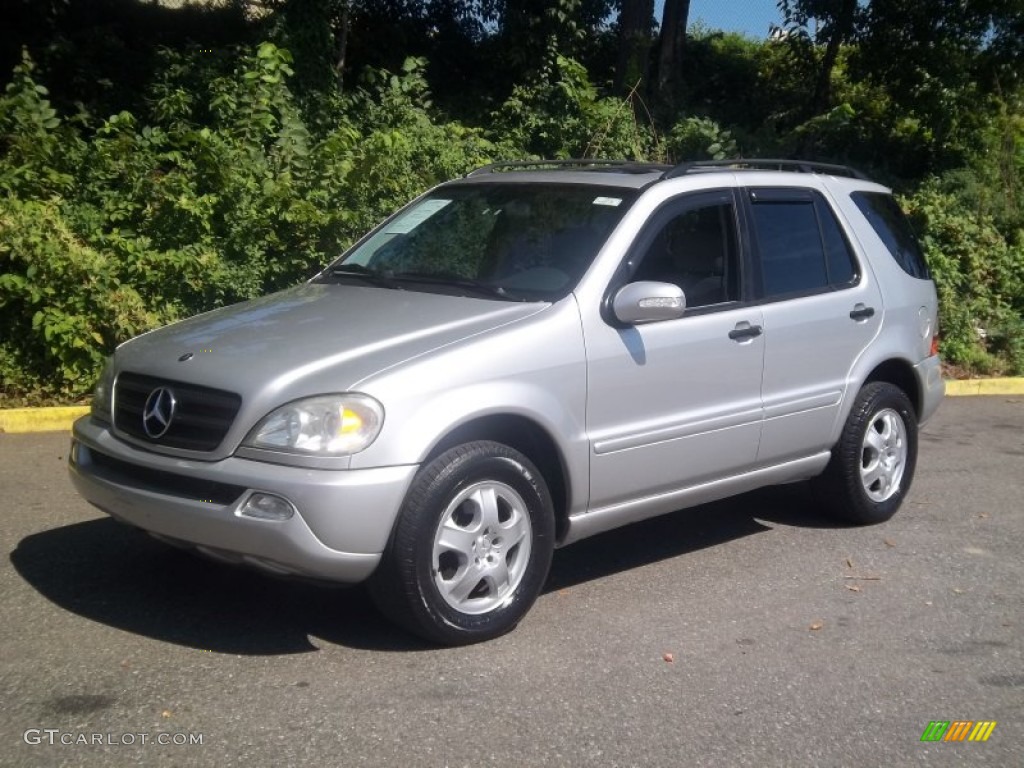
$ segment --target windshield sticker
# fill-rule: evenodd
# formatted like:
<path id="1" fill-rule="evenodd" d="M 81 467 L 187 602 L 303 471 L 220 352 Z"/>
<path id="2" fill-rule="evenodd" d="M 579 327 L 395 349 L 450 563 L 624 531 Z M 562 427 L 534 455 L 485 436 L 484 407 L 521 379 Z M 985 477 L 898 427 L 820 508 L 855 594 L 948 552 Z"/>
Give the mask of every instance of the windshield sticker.
<path id="1" fill-rule="evenodd" d="M 410 232 L 451 203 L 451 199 L 432 199 L 425 201 L 409 212 L 390 223 L 385 231 L 388 234 L 406 234 Z"/>
<path id="2" fill-rule="evenodd" d="M 593 204 L 595 205 L 599 205 L 615 207 L 619 206 L 622 201 L 621 198 L 607 197 L 602 196 L 594 199 Z"/>

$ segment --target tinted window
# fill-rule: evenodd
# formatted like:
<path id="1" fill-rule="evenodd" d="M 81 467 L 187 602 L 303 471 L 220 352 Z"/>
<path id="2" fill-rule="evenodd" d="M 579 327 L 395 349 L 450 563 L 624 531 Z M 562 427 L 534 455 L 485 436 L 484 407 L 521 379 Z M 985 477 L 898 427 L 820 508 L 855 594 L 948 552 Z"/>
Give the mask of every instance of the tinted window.
<path id="1" fill-rule="evenodd" d="M 883 242 L 894 259 L 907 274 L 919 278 L 926 279 L 930 276 L 923 253 L 910 225 L 894 199 L 889 194 L 865 192 L 856 192 L 850 195 L 862 213 Z"/>
<path id="2" fill-rule="evenodd" d="M 826 251 L 829 282 L 834 286 L 847 285 L 855 281 L 857 275 L 856 264 L 848 243 L 830 207 L 823 201 L 819 201 L 817 207 Z"/>
<path id="3" fill-rule="evenodd" d="M 766 200 L 753 203 L 753 216 L 761 260 L 761 267 L 764 291 L 769 296 L 819 290 L 829 286 L 824 248 L 813 201 L 809 198 L 805 200 Z"/>
<path id="4" fill-rule="evenodd" d="M 702 307 L 736 300 L 739 296 L 739 284 L 734 207 L 731 203 L 718 202 L 705 204 L 694 203 L 678 213 L 661 226 L 645 251 L 633 277 L 633 281 L 650 280 L 676 284 L 684 291 L 687 307 Z"/>

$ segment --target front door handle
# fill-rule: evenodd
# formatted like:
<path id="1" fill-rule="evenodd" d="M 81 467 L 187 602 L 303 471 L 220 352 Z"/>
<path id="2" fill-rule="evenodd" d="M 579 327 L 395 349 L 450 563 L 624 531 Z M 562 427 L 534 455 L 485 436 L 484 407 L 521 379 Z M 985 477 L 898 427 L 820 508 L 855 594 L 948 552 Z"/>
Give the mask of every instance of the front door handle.
<path id="1" fill-rule="evenodd" d="M 752 325 L 745 321 L 738 324 L 728 335 L 731 340 L 741 342 L 748 341 L 760 335 L 764 331 L 760 325 Z"/>
<path id="2" fill-rule="evenodd" d="M 875 313 L 875 308 L 866 306 L 862 303 L 858 303 L 849 314 L 850 318 L 856 321 L 866 320 L 872 317 Z"/>

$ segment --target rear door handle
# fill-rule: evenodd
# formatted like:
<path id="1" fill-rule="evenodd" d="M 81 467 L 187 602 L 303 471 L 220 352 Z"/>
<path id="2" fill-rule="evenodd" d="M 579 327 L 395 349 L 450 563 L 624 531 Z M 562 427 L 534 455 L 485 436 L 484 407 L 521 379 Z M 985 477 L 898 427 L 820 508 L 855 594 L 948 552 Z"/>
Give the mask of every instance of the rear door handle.
<path id="1" fill-rule="evenodd" d="M 850 318 L 856 321 L 866 320 L 874 316 L 875 312 L 875 308 L 866 306 L 862 303 L 858 303 L 849 314 Z"/>
<path id="2" fill-rule="evenodd" d="M 738 324 L 728 335 L 730 339 L 740 342 L 750 340 L 762 334 L 763 330 L 760 325 L 751 325 L 745 321 Z"/>

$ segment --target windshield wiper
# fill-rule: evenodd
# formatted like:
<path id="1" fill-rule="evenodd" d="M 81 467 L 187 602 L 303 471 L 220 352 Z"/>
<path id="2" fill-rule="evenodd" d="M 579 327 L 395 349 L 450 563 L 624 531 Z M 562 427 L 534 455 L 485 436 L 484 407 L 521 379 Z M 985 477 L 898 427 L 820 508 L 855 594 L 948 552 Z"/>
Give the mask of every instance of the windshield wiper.
<path id="1" fill-rule="evenodd" d="M 505 288 L 462 277 L 455 273 L 445 272 L 427 272 L 407 271 L 394 274 L 390 276 L 395 280 L 440 285 L 447 285 L 464 289 L 482 295 L 507 301 L 520 301 L 524 299 L 509 294 Z"/>
<path id="2" fill-rule="evenodd" d="M 351 277 L 362 280 L 376 286 L 392 289 L 401 290 L 401 286 L 392 279 L 393 275 L 389 272 L 384 272 L 373 269 L 360 264 L 343 264 L 330 268 L 329 275 L 337 277 Z"/>

